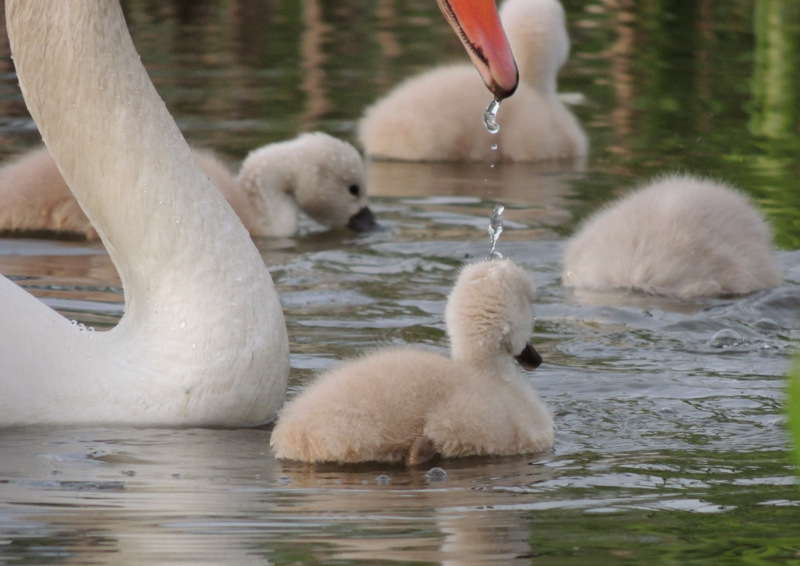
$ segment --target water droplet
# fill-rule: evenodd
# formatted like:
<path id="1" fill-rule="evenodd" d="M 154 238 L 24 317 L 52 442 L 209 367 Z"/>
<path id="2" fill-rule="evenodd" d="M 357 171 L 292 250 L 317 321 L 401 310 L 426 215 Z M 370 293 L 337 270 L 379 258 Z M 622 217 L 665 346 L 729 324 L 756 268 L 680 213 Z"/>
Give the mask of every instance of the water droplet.
<path id="1" fill-rule="evenodd" d="M 179 323 L 179 328 L 185 328 L 186 326 L 186 321 L 182 320 Z"/>
<path id="2" fill-rule="evenodd" d="M 439 467 L 435 467 L 428 470 L 425 474 L 429 482 L 437 482 L 444 481 L 447 477 L 446 471 Z"/>
<path id="3" fill-rule="evenodd" d="M 490 217 L 490 222 L 488 230 L 491 248 L 487 259 L 501 259 L 503 255 L 495 250 L 497 242 L 503 230 L 503 222 L 501 216 L 504 210 L 504 206 L 499 203 L 495 205 Z"/>
<path id="4" fill-rule="evenodd" d="M 376 479 L 378 485 L 389 485 L 391 479 L 388 475 L 384 474 L 380 474 Z"/>
<path id="5" fill-rule="evenodd" d="M 483 117 L 483 122 L 488 132 L 492 134 L 499 132 L 499 126 L 496 121 L 496 117 L 501 103 L 497 99 L 493 99 L 484 112 Z"/>
<path id="6" fill-rule="evenodd" d="M 490 147 L 492 151 L 496 151 L 498 148 L 498 144 L 492 144 Z"/>

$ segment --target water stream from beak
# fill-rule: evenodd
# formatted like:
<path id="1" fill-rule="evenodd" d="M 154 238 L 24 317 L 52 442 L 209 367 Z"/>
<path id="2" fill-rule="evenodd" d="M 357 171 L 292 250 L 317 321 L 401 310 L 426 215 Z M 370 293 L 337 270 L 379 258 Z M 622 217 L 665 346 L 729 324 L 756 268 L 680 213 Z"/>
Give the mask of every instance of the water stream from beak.
<path id="1" fill-rule="evenodd" d="M 500 128 L 496 121 L 496 117 L 500 106 L 500 101 L 493 99 L 483 113 L 483 122 L 489 133 L 496 134 Z"/>
<path id="2" fill-rule="evenodd" d="M 504 206 L 500 203 L 496 204 L 490 217 L 490 222 L 488 230 L 490 240 L 491 248 L 487 259 L 502 259 L 503 255 L 495 250 L 497 242 L 503 230 L 503 222 L 501 216 L 504 210 Z"/>

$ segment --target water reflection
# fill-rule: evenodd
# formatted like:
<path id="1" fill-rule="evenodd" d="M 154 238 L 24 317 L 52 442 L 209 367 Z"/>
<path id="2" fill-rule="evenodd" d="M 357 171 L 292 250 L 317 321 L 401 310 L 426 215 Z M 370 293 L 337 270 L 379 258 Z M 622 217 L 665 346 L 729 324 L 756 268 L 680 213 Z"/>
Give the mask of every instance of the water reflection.
<path id="1" fill-rule="evenodd" d="M 574 536 L 600 520 L 608 527 L 600 556 L 609 559 L 617 551 L 643 560 L 663 552 L 661 544 L 630 546 L 620 535 L 648 516 L 646 533 L 657 542 L 668 525 L 657 517 L 702 513 L 715 529 L 745 521 L 751 525 L 737 530 L 739 537 L 753 536 L 753 512 L 767 525 L 789 520 L 794 512 L 786 497 L 795 482 L 782 476 L 781 464 L 769 464 L 774 455 L 768 452 L 750 456 L 743 467 L 731 465 L 731 455 L 699 452 L 693 459 L 671 452 L 620 453 L 604 457 L 585 451 L 554 459 L 503 458 L 444 462 L 448 478 L 432 482 L 423 471 L 371 467 L 312 469 L 275 462 L 266 452 L 268 430 L 163 430 L 108 429 L 74 430 L 31 429 L 6 432 L 0 441 L 6 473 L 0 486 L 3 556 L 21 560 L 48 557 L 75 564 L 210 563 L 249 564 L 344 561 L 388 561 L 457 564 L 526 564 L 536 555 L 573 555 L 573 559 L 594 560 L 591 535 Z M 724 497 L 720 490 L 726 485 L 764 487 L 768 494 Z M 724 528 L 707 543 L 731 536 Z M 611 527 L 622 519 L 627 527 Z M 744 543 L 731 542 L 729 550 Z"/>
<path id="2" fill-rule="evenodd" d="M 493 563 L 529 554 L 527 525 L 522 512 L 492 508 L 506 498 L 508 508 L 520 497 L 507 488 L 530 486 L 553 476 L 545 467 L 526 459 L 500 459 L 487 466 L 481 461 L 482 473 L 477 477 L 470 462 L 449 466 L 445 482 L 431 482 L 422 470 L 385 469 L 311 470 L 276 463 L 268 454 L 268 431 L 185 430 L 175 431 L 105 429 L 58 431 L 43 429 L 16 433 L 9 430 L 1 440 L 7 474 L 0 486 L 4 524 L 15 524 L 13 538 L 4 540 L 21 557 L 26 549 L 58 555 L 68 563 L 102 563 L 125 564 L 162 563 L 177 560 L 195 563 L 223 562 L 234 564 L 258 564 L 288 558 L 393 560 L 459 563 Z M 387 486 L 376 485 L 380 473 L 389 476 Z M 280 543 L 285 536 L 302 543 Z"/>
<path id="3" fill-rule="evenodd" d="M 366 172 L 370 195 L 385 197 L 424 198 L 433 196 L 474 198 L 476 204 L 482 201 L 499 202 L 507 206 L 504 219 L 555 228 L 573 220 L 568 208 L 573 194 L 573 182 L 584 177 L 582 168 L 586 161 L 582 158 L 573 163 L 558 162 L 554 163 L 410 163 L 387 161 L 371 161 L 367 163 Z"/>
<path id="4" fill-rule="evenodd" d="M 800 78 L 798 71 L 798 54 L 797 28 L 800 23 L 800 9 L 795 3 L 776 0 L 757 0 L 755 4 L 754 27 L 756 41 L 755 46 L 754 73 L 752 81 L 753 100 L 751 106 L 750 130 L 757 135 L 774 138 L 786 136 L 796 132 L 798 113 L 798 101 L 794 86 Z"/>
<path id="5" fill-rule="evenodd" d="M 447 480 L 432 483 L 422 470 L 379 468 L 311 469 L 274 461 L 268 451 L 269 430 L 24 429 L 0 432 L 0 563 L 300 563 L 376 561 L 447 563 L 666 563 L 795 560 L 800 507 L 783 424 L 784 380 L 789 354 L 800 342 L 800 220 L 797 196 L 797 109 L 778 107 L 780 137 L 749 130 L 762 111 L 759 87 L 782 88 L 797 101 L 796 59 L 783 46 L 798 24 L 788 16 L 778 25 L 755 16 L 753 2 L 566 1 L 574 54 L 559 79 L 565 91 L 583 94 L 584 103 L 573 107 L 592 139 L 593 155 L 577 165 L 369 163 L 368 182 L 385 232 L 362 235 L 326 231 L 305 220 L 298 238 L 256 241 L 282 295 L 293 351 L 290 396 L 318 371 L 377 345 L 416 343 L 444 351 L 442 312 L 460 263 L 487 255 L 486 218 L 497 200 L 506 205 L 500 251 L 533 272 L 540 290 L 534 339 L 546 362 L 530 378 L 554 412 L 558 429 L 555 450 L 542 459 L 472 459 L 441 463 Z M 125 0 L 126 12 L 145 63 L 189 139 L 240 160 L 250 149 L 315 125 L 352 140 L 354 124 L 366 106 L 404 77 L 463 52 L 432 2 L 312 2 L 233 1 L 161 3 Z M 776 224 L 786 285 L 742 298 L 679 302 L 639 296 L 579 297 L 558 285 L 564 240 L 580 219 L 642 180 L 666 169 L 685 169 L 722 178 L 749 191 Z M 62 312 L 86 324 L 108 328 L 120 319 L 122 304 L 119 281 L 102 247 L 75 242 L 1 240 L 0 269 Z M 6 157 L 40 141 L 23 107 L 4 34 L 0 36 L 0 127 L 0 155 Z M 730 330 L 742 338 L 726 345 L 718 333 Z M 769 12 L 792 3 L 757 2 Z M 768 85 L 761 77 L 776 71 L 781 75 Z"/>

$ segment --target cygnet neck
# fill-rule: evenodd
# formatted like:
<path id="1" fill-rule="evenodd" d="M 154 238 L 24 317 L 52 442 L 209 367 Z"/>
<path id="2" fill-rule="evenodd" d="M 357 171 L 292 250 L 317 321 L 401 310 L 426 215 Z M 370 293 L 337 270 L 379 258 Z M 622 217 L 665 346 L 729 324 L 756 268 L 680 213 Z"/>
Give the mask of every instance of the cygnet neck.
<path id="1" fill-rule="evenodd" d="M 301 158 L 301 153 L 296 150 L 296 139 L 266 146 L 253 150 L 244 160 L 237 178 L 241 191 L 241 195 L 246 202 L 238 206 L 234 204 L 248 230 L 255 235 L 277 237 L 287 236 L 297 232 L 298 218 L 301 211 L 294 197 L 294 191 L 298 182 L 297 174 L 303 167 L 298 167 L 296 161 Z"/>

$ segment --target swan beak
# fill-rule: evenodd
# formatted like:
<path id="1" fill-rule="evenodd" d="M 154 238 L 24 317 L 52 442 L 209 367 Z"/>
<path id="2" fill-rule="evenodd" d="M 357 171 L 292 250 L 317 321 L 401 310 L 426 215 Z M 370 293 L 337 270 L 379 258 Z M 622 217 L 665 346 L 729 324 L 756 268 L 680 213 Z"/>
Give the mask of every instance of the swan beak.
<path id="1" fill-rule="evenodd" d="M 373 230 L 379 226 L 370 208 L 366 206 L 362 208 L 351 217 L 348 222 L 348 228 L 356 232 L 365 232 Z"/>
<path id="2" fill-rule="evenodd" d="M 499 101 L 512 95 L 518 84 L 518 70 L 507 38 L 499 17 L 495 0 L 438 0 L 439 7 L 458 36 L 480 74 L 487 87 Z"/>
<path id="3" fill-rule="evenodd" d="M 520 365 L 526 370 L 531 371 L 539 367 L 543 361 L 541 356 L 530 343 L 527 343 L 522 352 L 517 356 L 514 357 Z"/>

